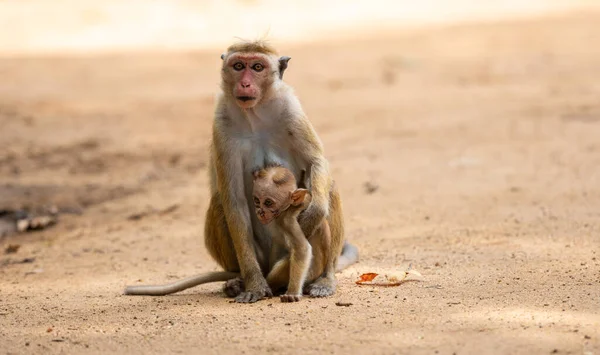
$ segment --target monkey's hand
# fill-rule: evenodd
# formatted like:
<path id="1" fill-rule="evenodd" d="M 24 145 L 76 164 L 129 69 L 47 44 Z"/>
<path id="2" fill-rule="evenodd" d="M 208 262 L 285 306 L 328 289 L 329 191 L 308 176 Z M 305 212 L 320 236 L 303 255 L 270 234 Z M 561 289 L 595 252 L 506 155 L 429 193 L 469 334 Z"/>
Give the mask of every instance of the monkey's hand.
<path id="1" fill-rule="evenodd" d="M 304 234 L 307 238 L 313 234 L 317 227 L 325 217 L 325 213 L 324 209 L 320 206 L 314 203 L 310 203 L 310 205 L 303 211 L 299 214 L 298 221 L 302 230 Z"/>
<path id="2" fill-rule="evenodd" d="M 301 294 L 286 294 L 280 296 L 280 298 L 281 302 L 285 303 L 298 302 L 301 300 L 302 296 Z"/>
<path id="3" fill-rule="evenodd" d="M 235 300 L 238 303 L 253 303 L 267 297 L 269 298 L 273 296 L 273 294 L 265 279 L 262 275 L 257 275 L 261 277 L 250 277 L 246 278 L 245 283 L 246 287 L 245 291 L 240 293 Z"/>

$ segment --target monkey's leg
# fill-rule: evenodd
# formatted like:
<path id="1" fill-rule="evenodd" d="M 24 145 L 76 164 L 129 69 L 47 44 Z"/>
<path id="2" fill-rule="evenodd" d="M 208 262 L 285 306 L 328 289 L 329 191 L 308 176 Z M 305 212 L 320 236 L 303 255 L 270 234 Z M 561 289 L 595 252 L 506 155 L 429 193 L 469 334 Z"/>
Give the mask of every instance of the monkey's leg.
<path id="1" fill-rule="evenodd" d="M 335 293 L 337 282 L 335 275 L 338 258 L 341 254 L 344 243 L 344 237 L 343 214 L 341 200 L 335 184 L 333 184 L 330 193 L 330 202 L 329 215 L 327 221 L 329 225 L 331 236 L 331 248 L 329 252 L 325 269 L 322 275 L 316 280 L 305 288 L 305 292 L 312 297 L 324 297 L 332 295 Z"/>
<path id="2" fill-rule="evenodd" d="M 267 276 L 266 280 L 273 291 L 277 290 L 287 286 L 289 281 L 290 269 L 290 263 L 289 256 L 287 255 L 275 263 L 273 267 Z"/>
<path id="3" fill-rule="evenodd" d="M 238 296 L 245 291 L 245 283 L 242 277 L 238 277 L 231 279 L 226 282 L 223 288 L 226 295 L 233 298 Z M 259 260 L 264 260 L 263 254 L 260 248 L 256 248 L 255 250 Z M 276 248 L 274 246 L 271 251 L 274 252 Z M 274 288 L 270 285 L 269 285 L 272 290 Z"/>
<path id="4" fill-rule="evenodd" d="M 286 233 L 286 238 L 290 244 L 289 279 L 288 287 L 286 293 L 280 297 L 282 302 L 295 302 L 300 301 L 304 284 L 310 267 L 312 255 L 312 248 L 308 241 L 305 237 L 297 221 L 294 218 L 293 226 L 290 230 L 291 233 Z"/>
<path id="5" fill-rule="evenodd" d="M 326 264 L 325 269 L 321 275 L 313 282 L 308 285 L 304 288 L 304 293 L 308 294 L 312 297 L 326 297 L 334 294 L 336 290 L 337 285 L 337 281 L 335 275 L 337 259 L 329 255 L 329 257 Z"/>
<path id="6" fill-rule="evenodd" d="M 344 232 L 344 225 L 341 199 L 334 182 L 330 195 L 330 210 L 336 212 L 329 215 L 328 220 L 332 237 L 332 250 L 335 251 L 335 259 L 334 264 L 336 273 L 359 261 L 359 252 L 357 247 L 351 244 L 345 239 Z"/>
<path id="7" fill-rule="evenodd" d="M 240 272 L 240 270 L 232 240 L 230 235 L 219 193 L 212 196 L 206 215 L 205 226 L 205 245 L 208 251 L 213 258 L 224 270 L 232 272 Z M 225 282 L 223 289 L 227 297 L 235 297 L 244 291 L 244 284 L 242 278 L 236 278 Z"/>

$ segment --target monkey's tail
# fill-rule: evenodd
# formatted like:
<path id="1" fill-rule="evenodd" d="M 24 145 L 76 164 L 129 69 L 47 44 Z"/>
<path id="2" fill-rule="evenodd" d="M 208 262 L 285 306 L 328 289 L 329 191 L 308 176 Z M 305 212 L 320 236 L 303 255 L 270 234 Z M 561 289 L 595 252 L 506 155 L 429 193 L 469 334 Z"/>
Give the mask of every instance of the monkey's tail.
<path id="1" fill-rule="evenodd" d="M 212 282 L 227 281 L 240 276 L 239 273 L 223 271 L 216 272 L 210 272 L 193 276 L 191 277 L 176 281 L 172 283 L 161 285 L 151 285 L 127 286 L 124 291 L 124 295 L 142 295 L 161 296 L 178 292 L 199 285 Z"/>
<path id="2" fill-rule="evenodd" d="M 337 263 L 336 272 L 342 271 L 346 268 L 355 263 L 359 260 L 359 252 L 357 247 L 345 241 L 342 251 Z"/>

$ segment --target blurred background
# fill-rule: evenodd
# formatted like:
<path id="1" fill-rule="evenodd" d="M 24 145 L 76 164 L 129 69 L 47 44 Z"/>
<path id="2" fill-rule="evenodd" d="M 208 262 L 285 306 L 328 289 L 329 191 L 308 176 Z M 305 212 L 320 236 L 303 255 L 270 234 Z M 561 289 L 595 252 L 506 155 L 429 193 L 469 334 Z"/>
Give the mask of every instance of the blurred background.
<path id="1" fill-rule="evenodd" d="M 47 353 L 196 353 L 368 353 L 487 354 L 600 353 L 600 240 L 600 3 L 596 0 L 554 0 L 286 1 L 0 0 L 0 325 L 0 350 L 18 354 L 34 348 Z M 237 37 L 248 39 L 266 37 L 284 54 L 292 57 L 284 79 L 293 87 L 325 146 L 325 153 L 343 199 L 347 238 L 361 250 L 361 262 L 338 275 L 339 289 L 334 297 L 285 305 L 272 298 L 247 307 L 229 304 L 215 283 L 163 298 L 120 296 L 125 284 L 165 282 L 218 268 L 203 246 L 204 215 L 209 199 L 207 161 L 215 94 L 219 90 L 221 54 Z M 362 272 L 399 272 L 411 264 L 425 280 L 383 289 L 358 287 L 354 282 Z"/>
<path id="2" fill-rule="evenodd" d="M 63 0 L 51 2 L 40 0 L 5 0 L 0 3 L 0 24 L 5 30 L 0 39 L 1 54 L 20 53 L 40 53 L 91 52 L 148 49 L 182 49 L 223 48 L 235 37 L 254 38 L 266 35 L 273 40 L 292 41 L 312 41 L 316 39 L 364 37 L 370 33 L 377 31 L 464 21 L 485 20 L 543 14 L 595 4 L 595 0 L 536 0 L 520 1 L 426 0 L 422 1 L 360 0 L 303 1 L 249 0 L 202 1 L 182 0 L 173 1 L 161 0 L 123 0 L 91 1 Z"/>
<path id="3" fill-rule="evenodd" d="M 226 46 L 234 37 L 255 38 L 266 35 L 273 40 L 311 41 L 315 39 L 364 37 L 367 32 L 472 20 L 495 19 L 552 12 L 594 4 L 595 0 L 540 0 L 518 1 L 426 0 L 417 2 L 404 0 L 342 1 L 281 1 L 269 0 L 207 1 L 126 0 L 88 1 L 64 0 L 51 2 L 40 0 L 5 0 L 0 3 L 0 24 L 4 30 L 0 38 L 0 54 L 73 53 L 149 49 L 196 49 Z"/>

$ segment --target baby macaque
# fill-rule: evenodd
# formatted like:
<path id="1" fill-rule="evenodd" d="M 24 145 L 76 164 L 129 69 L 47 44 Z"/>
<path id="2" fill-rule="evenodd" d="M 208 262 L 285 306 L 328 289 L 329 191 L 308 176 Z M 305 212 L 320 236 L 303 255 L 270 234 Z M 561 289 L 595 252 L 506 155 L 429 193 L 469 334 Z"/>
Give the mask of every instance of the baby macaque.
<path id="1" fill-rule="evenodd" d="M 310 283 L 322 275 L 325 270 L 330 252 L 331 236 L 329 226 L 325 218 L 311 236 L 305 236 L 298 221 L 298 215 L 307 208 L 311 200 L 311 195 L 302 182 L 299 187 L 294 176 L 291 171 L 285 168 L 276 166 L 256 171 L 254 177 L 253 196 L 256 214 L 260 222 L 267 227 L 272 237 L 272 244 L 270 256 L 270 271 L 266 279 L 273 290 L 287 286 L 287 292 L 280 296 L 281 302 L 296 302 L 301 299 L 305 282 Z M 303 172 L 302 181 L 306 180 Z"/>

